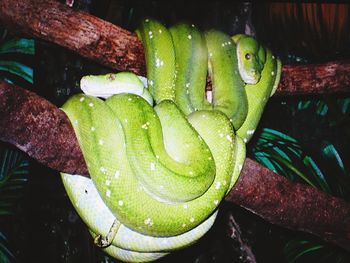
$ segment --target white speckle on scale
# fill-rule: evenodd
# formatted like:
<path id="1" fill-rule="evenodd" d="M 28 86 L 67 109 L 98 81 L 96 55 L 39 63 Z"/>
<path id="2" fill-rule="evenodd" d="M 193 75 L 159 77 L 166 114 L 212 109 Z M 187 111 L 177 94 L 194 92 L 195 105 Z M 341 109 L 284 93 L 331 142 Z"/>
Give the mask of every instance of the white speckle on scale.
<path id="1" fill-rule="evenodd" d="M 193 172 L 191 171 L 188 172 L 190 173 L 188 174 L 193 175 Z"/>
<path id="2" fill-rule="evenodd" d="M 74 123 L 76 125 L 80 122 L 77 120 L 75 120 Z"/>
<path id="3" fill-rule="evenodd" d="M 227 135 L 226 138 L 229 142 L 232 142 L 232 137 L 229 135 Z"/>
<path id="4" fill-rule="evenodd" d="M 95 127 L 91 127 L 91 131 L 95 131 L 96 130 Z"/>
<path id="5" fill-rule="evenodd" d="M 99 141 L 99 145 L 103 145 L 104 144 L 104 140 L 100 139 Z"/>
<path id="6" fill-rule="evenodd" d="M 189 205 L 188 204 L 184 204 L 183 207 L 184 209 L 188 209 L 189 207 Z"/>
<path id="7" fill-rule="evenodd" d="M 247 130 L 247 135 L 251 135 L 254 134 L 255 130 L 253 129 L 251 130 Z"/>
<path id="8" fill-rule="evenodd" d="M 128 98 L 128 101 L 132 101 L 132 98 Z"/>
<path id="9" fill-rule="evenodd" d="M 118 169 L 115 173 L 114 177 L 117 178 L 121 177 L 120 176 L 120 172 Z"/>
<path id="10" fill-rule="evenodd" d="M 219 190 L 221 187 L 221 182 L 216 182 L 215 187 L 215 189 Z"/>
<path id="11" fill-rule="evenodd" d="M 109 197 L 111 196 L 111 192 L 108 188 L 106 191 L 106 196 Z"/>
<path id="12" fill-rule="evenodd" d="M 158 58 L 156 60 L 156 67 L 159 67 L 164 65 L 164 62 Z"/>
<path id="13" fill-rule="evenodd" d="M 212 159 L 211 155 L 209 158 L 208 156 L 208 160 L 212 160 Z"/>
<path id="14" fill-rule="evenodd" d="M 189 34 L 188 37 L 188 39 L 192 39 L 192 35 Z"/>
<path id="15" fill-rule="evenodd" d="M 110 186 L 111 181 L 110 180 L 106 180 L 106 185 L 109 186 Z"/>
<path id="16" fill-rule="evenodd" d="M 274 76 L 275 74 L 274 70 L 273 72 L 272 70 L 271 75 Z"/>
<path id="17" fill-rule="evenodd" d="M 147 218 L 144 220 L 144 224 L 147 225 L 148 225 L 152 226 L 153 224 L 152 219 L 151 218 Z"/>
<path id="18" fill-rule="evenodd" d="M 214 204 L 217 205 L 219 204 L 219 200 L 214 200 Z"/>
<path id="19" fill-rule="evenodd" d="M 124 204 L 123 200 L 119 200 L 118 203 L 119 206 L 123 206 Z"/>
<path id="20" fill-rule="evenodd" d="M 194 222 L 194 218 L 192 216 L 190 219 L 190 222 L 194 223 L 192 222 Z"/>
<path id="21" fill-rule="evenodd" d="M 86 99 L 83 97 L 82 97 L 80 98 L 80 102 L 82 102 Z"/>
<path id="22" fill-rule="evenodd" d="M 146 129 L 147 130 L 149 126 L 149 122 L 148 124 L 146 123 L 144 123 L 141 127 L 142 129 Z"/>
<path id="23" fill-rule="evenodd" d="M 223 133 L 219 133 L 219 135 L 222 139 L 224 136 L 224 134 Z"/>
<path id="24" fill-rule="evenodd" d="M 128 123 L 128 119 L 125 119 L 124 122 L 127 123 Z"/>
<path id="25" fill-rule="evenodd" d="M 248 139 L 247 141 L 247 138 L 245 138 L 243 139 L 244 143 L 247 143 Z"/>
<path id="26" fill-rule="evenodd" d="M 160 35 L 162 32 L 162 30 L 160 28 L 159 31 Z"/>
<path id="27" fill-rule="evenodd" d="M 185 223 L 183 224 L 182 225 L 183 228 L 187 226 L 186 225 Z"/>
<path id="28" fill-rule="evenodd" d="M 191 87 L 190 86 L 190 83 L 186 83 L 185 86 L 187 88 Z"/>
<path id="29" fill-rule="evenodd" d="M 100 171 L 104 174 L 106 174 L 107 170 L 105 167 L 100 167 Z"/>
<path id="30" fill-rule="evenodd" d="M 195 25 L 194 24 L 191 25 L 194 29 Z"/>
<path id="31" fill-rule="evenodd" d="M 156 168 L 156 167 L 155 163 L 151 162 L 150 165 L 150 170 L 155 170 Z"/>
<path id="32" fill-rule="evenodd" d="M 153 80 L 149 80 L 148 83 L 150 86 L 153 86 L 154 83 Z"/>
<path id="33" fill-rule="evenodd" d="M 95 106 L 94 105 L 91 101 L 88 105 L 91 107 Z"/>
<path id="34" fill-rule="evenodd" d="M 156 158 L 159 159 L 160 158 L 159 155 L 156 155 Z"/>
<path id="35" fill-rule="evenodd" d="M 145 19 L 145 23 L 146 21 L 148 24 L 149 20 L 150 19 Z"/>

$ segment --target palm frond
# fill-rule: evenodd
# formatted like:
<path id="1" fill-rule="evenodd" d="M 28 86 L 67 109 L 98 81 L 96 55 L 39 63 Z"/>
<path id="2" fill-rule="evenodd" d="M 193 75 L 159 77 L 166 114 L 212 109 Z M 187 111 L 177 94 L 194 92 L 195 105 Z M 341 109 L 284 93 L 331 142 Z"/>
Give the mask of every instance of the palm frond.
<path id="1" fill-rule="evenodd" d="M 34 55 L 35 51 L 34 44 L 34 40 L 32 39 L 26 39 L 23 38 L 19 39 L 12 39 L 7 41 L 0 45 L 0 54 L 15 53 L 19 53 L 31 55 Z"/>

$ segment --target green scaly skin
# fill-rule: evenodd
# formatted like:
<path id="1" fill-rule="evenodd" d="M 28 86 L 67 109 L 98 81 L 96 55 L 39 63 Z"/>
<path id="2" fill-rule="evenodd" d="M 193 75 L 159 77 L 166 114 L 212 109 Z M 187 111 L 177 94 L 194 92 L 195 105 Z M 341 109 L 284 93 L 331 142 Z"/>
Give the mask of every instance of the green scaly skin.
<path id="1" fill-rule="evenodd" d="M 144 42 L 148 75 L 149 93 L 135 75 L 128 73 L 109 74 L 104 76 L 87 76 L 82 79 L 81 86 L 88 95 L 80 94 L 71 97 L 62 108 L 71 121 L 88 167 L 91 179 L 76 175 L 62 174 L 63 183 L 74 206 L 93 236 L 99 235 L 106 236 L 114 223 L 118 228 L 111 245 L 104 249 L 110 255 L 126 262 L 144 262 L 156 260 L 172 251 L 192 244 L 207 232 L 215 220 L 218 205 L 237 180 L 245 159 L 245 143 L 249 138 L 245 136 L 255 129 L 263 107 L 260 103 L 272 94 L 278 85 L 280 70 L 279 60 L 272 59 L 270 51 L 266 52 L 254 39 L 241 35 L 233 37 L 234 42 L 226 35 L 217 31 L 209 31 L 203 36 L 195 27 L 182 24 L 176 25 L 168 31 L 162 24 L 147 18 L 142 24 L 138 34 Z M 206 101 L 204 89 L 208 62 L 213 85 L 213 103 Z M 255 88 L 266 95 L 258 95 L 259 101 L 253 95 Z M 104 96 L 105 101 L 93 96 Z M 157 105 L 152 107 L 152 96 Z M 235 128 L 240 136 L 235 136 Z"/>
<path id="2" fill-rule="evenodd" d="M 244 90 L 244 83 L 239 73 L 236 51 L 236 46 L 230 38 L 229 36 L 221 32 L 212 30 L 205 34 L 209 57 L 208 66 L 213 86 L 213 108 L 224 112 L 232 121 L 235 131 L 242 125 L 247 115 L 248 109 L 248 104 L 246 94 Z"/>
<path id="3" fill-rule="evenodd" d="M 172 38 L 170 32 L 160 23 L 152 19 L 145 19 L 137 31 L 138 36 L 143 42 L 146 60 L 147 73 L 148 85 L 151 93 L 154 99 L 157 104 L 164 100 L 174 100 L 175 96 L 174 85 L 175 63 L 175 53 Z"/>
<path id="4" fill-rule="evenodd" d="M 249 109 L 248 114 L 245 121 L 241 127 L 237 131 L 237 135 L 244 140 L 246 144 L 252 137 L 255 131 L 262 114 L 265 106 L 269 98 L 272 94 L 275 86 L 277 87 L 279 82 L 281 69 L 281 62 L 273 56 L 270 50 L 267 50 L 266 61 L 263 71 L 262 71 L 260 80 L 257 84 L 253 85 L 249 84 L 245 87 L 248 100 L 248 105 Z"/>
<path id="5" fill-rule="evenodd" d="M 204 37 L 198 29 L 193 25 L 181 23 L 174 26 L 169 29 L 173 39 L 175 51 L 176 59 L 175 96 L 175 101 L 179 108 L 187 115 L 197 110 L 210 109 L 211 107 L 209 103 L 206 99 L 205 90 L 204 88 L 206 84 L 207 66 L 207 50 Z"/>

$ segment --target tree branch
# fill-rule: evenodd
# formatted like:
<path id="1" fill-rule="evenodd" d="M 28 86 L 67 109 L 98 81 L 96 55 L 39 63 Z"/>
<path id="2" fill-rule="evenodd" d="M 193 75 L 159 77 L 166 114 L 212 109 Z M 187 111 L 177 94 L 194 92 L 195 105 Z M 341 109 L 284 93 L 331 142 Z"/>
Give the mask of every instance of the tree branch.
<path id="1" fill-rule="evenodd" d="M 287 228 L 309 232 L 350 251 L 350 205 L 343 200 L 332 197 L 305 185 L 293 183 L 255 162 L 247 158 L 241 174 L 238 181 L 225 200 L 242 206 L 270 222 Z M 31 92 L 10 84 L 0 81 L 0 140 L 9 142 L 43 164 L 56 170 L 74 174 L 82 174 L 88 176 L 87 169 L 72 127 L 68 119 L 64 113 L 46 100 Z"/>
<path id="2" fill-rule="evenodd" d="M 19 1 L 5 0 L 0 0 L 0 21 L 7 26 L 17 30 L 31 37 L 36 37 L 57 44 L 73 51 L 84 57 L 88 58 L 108 67 L 122 71 L 131 71 L 141 75 L 145 75 L 145 65 L 143 49 L 142 45 L 135 34 L 103 20 L 86 13 L 74 10 L 66 5 L 50 0 L 23 0 Z M 307 65 L 291 65 L 283 66 L 281 82 L 277 90 L 276 95 L 304 95 L 338 93 L 350 92 L 350 61 L 335 61 L 323 64 Z"/>
<path id="3" fill-rule="evenodd" d="M 143 49 L 135 35 L 114 25 L 85 13 L 73 10 L 62 4 L 47 0 L 23 0 L 19 1 L 3 0 L 0 3 L 0 21 L 9 27 L 15 28 L 32 37 L 38 37 L 65 47 L 104 65 L 120 70 L 129 70 L 142 75 L 145 73 Z M 350 205 L 344 201 L 327 195 L 305 185 L 294 184 L 251 160 L 247 159 L 240 177 L 234 188 L 227 197 L 227 201 L 236 203 L 259 215 L 272 223 L 289 228 L 309 232 L 350 251 Z M 0 139 L 13 144 L 40 162 L 54 169 L 71 173 L 87 174 L 86 166 L 72 128 L 66 116 L 52 104 L 32 93 L 0 81 Z M 281 83 L 277 91 L 280 95 L 350 92 L 350 62 L 331 62 L 324 64 L 316 65 L 284 66 Z"/>

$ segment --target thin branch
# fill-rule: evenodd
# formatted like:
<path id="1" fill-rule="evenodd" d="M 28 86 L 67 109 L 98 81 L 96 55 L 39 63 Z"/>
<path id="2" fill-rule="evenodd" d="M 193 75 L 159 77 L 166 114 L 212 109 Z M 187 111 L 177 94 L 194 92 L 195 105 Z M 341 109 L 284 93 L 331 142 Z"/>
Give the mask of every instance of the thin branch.
<path id="1" fill-rule="evenodd" d="M 36 37 L 57 44 L 73 51 L 84 57 L 88 58 L 101 64 L 122 71 L 131 71 L 141 75 L 145 75 L 145 63 L 143 49 L 142 45 L 135 34 L 121 28 L 108 22 L 81 11 L 76 11 L 64 4 L 50 0 L 23 0 L 19 1 L 5 0 L 0 0 L 0 21 L 6 26 L 17 30 L 31 37 Z M 335 61 L 323 64 L 307 65 L 288 65 L 283 67 L 282 72 L 282 78 L 279 86 L 276 95 L 305 95 L 339 93 L 350 93 L 350 61 Z"/>

